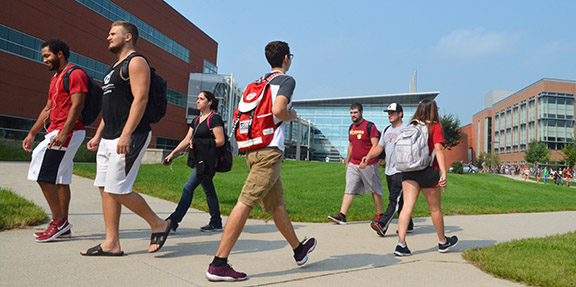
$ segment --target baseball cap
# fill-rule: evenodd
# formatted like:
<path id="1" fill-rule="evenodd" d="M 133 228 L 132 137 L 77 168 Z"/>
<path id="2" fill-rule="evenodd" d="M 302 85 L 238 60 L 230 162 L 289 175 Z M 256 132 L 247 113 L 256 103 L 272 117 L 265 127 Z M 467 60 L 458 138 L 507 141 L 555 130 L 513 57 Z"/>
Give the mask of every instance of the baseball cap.
<path id="1" fill-rule="evenodd" d="M 386 110 L 383 111 L 385 112 L 402 112 L 403 114 L 403 109 L 401 105 L 396 103 L 391 103 Z"/>

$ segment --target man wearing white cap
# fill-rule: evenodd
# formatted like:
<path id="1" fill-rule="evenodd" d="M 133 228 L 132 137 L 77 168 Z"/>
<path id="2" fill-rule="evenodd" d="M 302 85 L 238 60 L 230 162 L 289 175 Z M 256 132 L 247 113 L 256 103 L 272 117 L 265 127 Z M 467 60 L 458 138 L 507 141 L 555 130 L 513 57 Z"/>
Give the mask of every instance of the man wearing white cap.
<path id="1" fill-rule="evenodd" d="M 403 109 L 401 105 L 396 103 L 391 103 L 384 112 L 388 112 L 388 117 L 391 124 L 383 132 L 377 145 L 374 145 L 366 156 L 362 160 L 359 168 L 364 168 L 370 160 L 377 157 L 385 150 L 386 170 L 385 170 L 387 185 L 389 192 L 389 203 L 384 215 L 377 220 L 371 221 L 371 226 L 380 236 L 384 236 L 392 219 L 397 212 L 399 215 L 403 204 L 402 181 L 401 172 L 396 169 L 396 162 L 394 156 L 394 143 L 400 132 L 407 125 L 402 121 L 403 113 Z M 413 232 L 413 223 L 411 219 L 407 232 Z"/>

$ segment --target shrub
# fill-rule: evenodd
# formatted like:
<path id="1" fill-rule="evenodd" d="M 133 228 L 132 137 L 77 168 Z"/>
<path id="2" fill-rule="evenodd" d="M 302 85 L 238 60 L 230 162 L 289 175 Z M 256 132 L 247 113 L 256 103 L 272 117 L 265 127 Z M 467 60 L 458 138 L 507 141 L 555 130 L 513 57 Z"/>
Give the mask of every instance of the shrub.
<path id="1" fill-rule="evenodd" d="M 462 163 L 458 161 L 459 162 L 453 162 L 451 166 L 452 168 L 452 172 L 455 173 L 459 174 L 463 174 L 463 167 Z"/>

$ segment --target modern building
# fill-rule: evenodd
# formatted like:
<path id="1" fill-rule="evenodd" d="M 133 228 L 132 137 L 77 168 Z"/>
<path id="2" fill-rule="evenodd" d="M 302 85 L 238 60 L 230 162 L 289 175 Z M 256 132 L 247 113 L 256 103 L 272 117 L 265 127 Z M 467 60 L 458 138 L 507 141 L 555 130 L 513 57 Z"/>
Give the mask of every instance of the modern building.
<path id="1" fill-rule="evenodd" d="M 492 91 L 485 95 L 485 105 L 481 111 L 473 115 L 472 122 L 472 136 L 469 144 L 476 154 L 487 153 L 495 153 L 500 159 L 501 163 L 508 164 L 525 164 L 524 156 L 530 142 L 536 140 L 544 143 L 552 152 L 551 161 L 558 161 L 559 165 L 563 165 L 561 150 L 567 143 L 572 143 L 575 131 L 574 122 L 575 107 L 574 102 L 576 91 L 576 81 L 544 78 L 516 92 L 504 91 Z"/>
<path id="2" fill-rule="evenodd" d="M 40 111 L 46 104 L 49 81 L 53 74 L 42 62 L 40 51 L 42 42 L 52 38 L 61 39 L 69 45 L 71 50 L 70 61 L 82 68 L 97 81 L 101 81 L 110 65 L 116 60 L 114 55 L 107 50 L 107 37 L 112 21 L 123 20 L 135 23 L 139 29 L 140 38 L 137 44 L 138 51 L 145 55 L 158 74 L 168 81 L 168 100 L 167 115 L 159 123 L 152 125 L 153 133 L 151 147 L 164 148 L 173 148 L 187 132 L 186 110 L 190 73 L 217 73 L 217 42 L 163 1 L 150 0 L 17 0 L 4 2 L 0 13 L 0 131 L 0 139 L 23 139 L 34 123 Z M 96 123 L 88 129 L 88 137 L 92 136 Z"/>
<path id="3" fill-rule="evenodd" d="M 405 122 L 409 121 L 415 112 L 420 101 L 424 99 L 434 99 L 440 92 L 415 92 L 410 93 L 362 96 L 339 98 L 328 98 L 304 100 L 293 100 L 293 107 L 302 119 L 310 122 L 310 144 L 304 148 L 310 159 L 317 161 L 324 161 L 327 156 L 332 161 L 339 161 L 341 158 L 346 159 L 349 141 L 348 136 L 349 127 L 352 123 L 350 116 L 350 106 L 354 103 L 361 103 L 363 106 L 363 117 L 367 120 L 372 121 L 381 132 L 389 124 L 388 115 L 383 111 L 390 103 L 398 103 L 403 106 L 404 114 L 403 119 Z M 291 129 L 298 128 L 296 123 Z M 307 131 L 308 127 L 299 129 Z"/>

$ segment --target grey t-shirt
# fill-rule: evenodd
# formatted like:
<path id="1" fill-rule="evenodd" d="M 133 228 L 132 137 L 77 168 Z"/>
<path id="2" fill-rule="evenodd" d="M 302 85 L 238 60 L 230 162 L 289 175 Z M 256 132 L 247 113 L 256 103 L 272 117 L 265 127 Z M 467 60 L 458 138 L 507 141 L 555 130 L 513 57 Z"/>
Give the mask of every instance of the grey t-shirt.
<path id="1" fill-rule="evenodd" d="M 378 144 L 383 147 L 384 147 L 386 155 L 386 164 L 385 175 L 393 175 L 400 172 L 396 168 L 396 164 L 394 156 L 394 141 L 398 136 L 401 130 L 405 128 L 408 125 L 405 123 L 403 123 L 394 129 L 391 125 L 386 131 L 386 132 L 381 135 L 380 139 Z"/>

